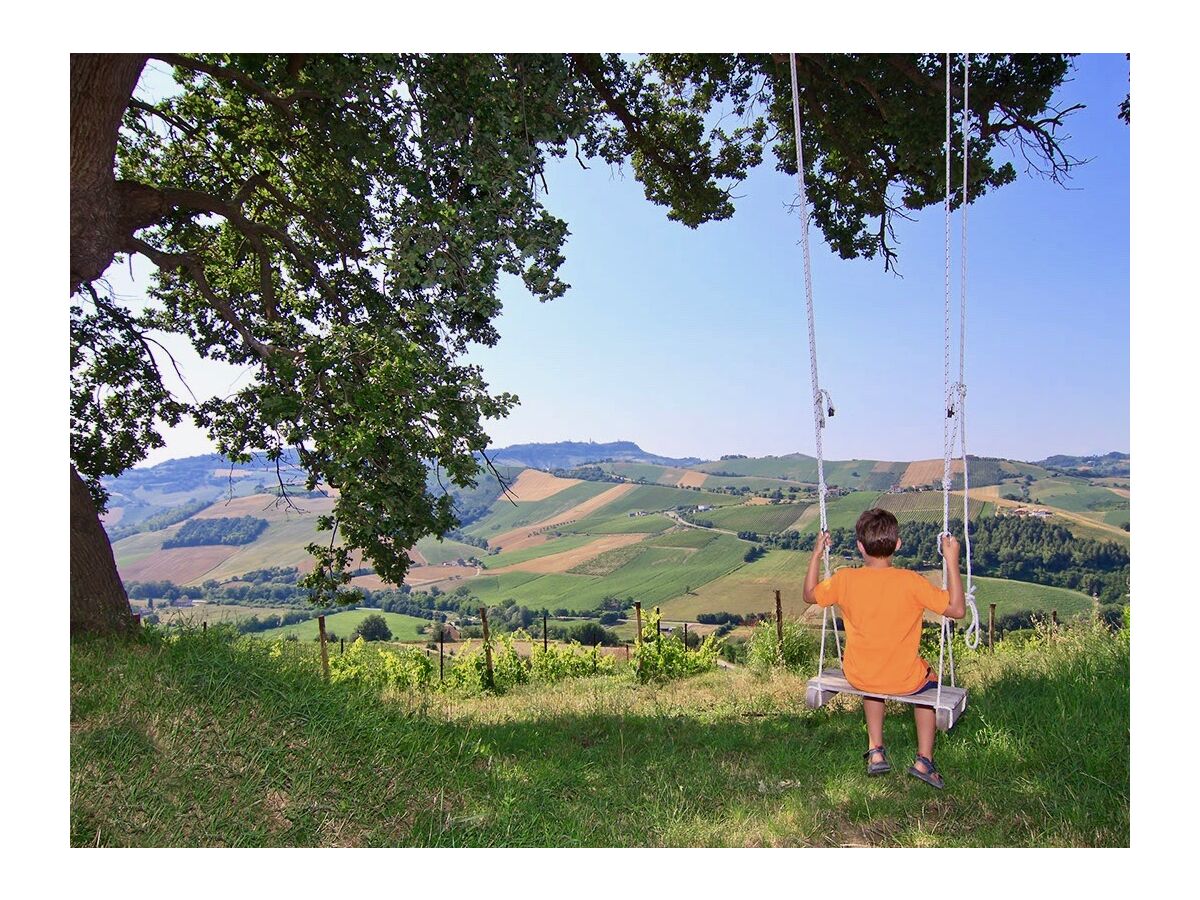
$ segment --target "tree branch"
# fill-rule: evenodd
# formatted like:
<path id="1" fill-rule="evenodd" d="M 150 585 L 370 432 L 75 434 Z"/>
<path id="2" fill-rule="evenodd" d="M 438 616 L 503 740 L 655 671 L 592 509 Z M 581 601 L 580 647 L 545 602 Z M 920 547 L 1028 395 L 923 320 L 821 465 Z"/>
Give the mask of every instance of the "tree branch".
<path id="1" fill-rule="evenodd" d="M 158 249 L 136 237 L 130 237 L 121 249 L 127 252 L 135 252 L 144 255 L 162 269 L 185 270 L 191 275 L 199 290 L 211 308 L 236 331 L 250 349 L 264 361 L 270 363 L 277 354 L 299 358 L 302 354 L 298 351 L 278 347 L 259 340 L 252 335 L 248 326 L 234 311 L 230 305 L 216 294 L 207 280 L 202 263 L 191 254 L 173 253 Z"/>

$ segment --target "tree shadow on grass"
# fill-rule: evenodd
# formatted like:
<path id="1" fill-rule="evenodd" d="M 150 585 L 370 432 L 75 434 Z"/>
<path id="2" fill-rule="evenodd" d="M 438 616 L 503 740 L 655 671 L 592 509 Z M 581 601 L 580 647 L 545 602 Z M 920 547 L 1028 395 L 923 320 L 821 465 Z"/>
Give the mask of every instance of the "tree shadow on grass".
<path id="1" fill-rule="evenodd" d="M 1128 704 L 1113 703 L 1112 686 L 1102 679 L 1069 683 L 1046 674 L 1009 672 L 972 694 L 969 710 L 950 735 L 940 735 L 936 757 L 948 780 L 941 793 L 903 774 L 916 748 L 910 712 L 889 713 L 884 730 L 894 769 L 883 778 L 867 778 L 864 769 L 865 727 L 855 701 L 846 709 L 804 710 L 801 698 L 711 709 L 683 704 L 666 715 L 620 706 L 654 689 L 627 686 L 600 709 L 567 713 L 538 706 L 538 686 L 521 717 L 495 724 L 410 710 L 345 684 L 327 685 L 310 673 L 281 669 L 261 651 L 249 653 L 209 637 L 162 646 L 123 672 L 124 683 L 107 704 L 88 702 L 84 718 L 102 716 L 109 733 L 81 726 L 72 739 L 72 843 L 90 842 L 98 830 L 111 844 L 596 846 L 949 845 L 1128 844 Z M 152 691 L 139 706 L 120 702 L 123 691 Z"/>

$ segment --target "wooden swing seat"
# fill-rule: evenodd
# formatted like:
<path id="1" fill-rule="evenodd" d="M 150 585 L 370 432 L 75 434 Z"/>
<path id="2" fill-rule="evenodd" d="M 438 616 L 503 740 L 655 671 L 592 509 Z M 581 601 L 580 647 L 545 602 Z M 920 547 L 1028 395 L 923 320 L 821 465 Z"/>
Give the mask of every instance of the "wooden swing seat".
<path id="1" fill-rule="evenodd" d="M 963 688 L 943 685 L 941 691 L 941 706 L 937 705 L 937 687 L 931 687 L 914 694 L 902 695 L 868 693 L 853 687 L 846 679 L 843 672 L 837 669 L 825 669 L 819 678 L 815 677 L 807 681 L 806 706 L 810 708 L 823 707 L 834 694 L 843 693 L 885 700 L 890 700 L 915 706 L 935 707 L 937 730 L 950 731 L 967 708 L 967 691 Z"/>

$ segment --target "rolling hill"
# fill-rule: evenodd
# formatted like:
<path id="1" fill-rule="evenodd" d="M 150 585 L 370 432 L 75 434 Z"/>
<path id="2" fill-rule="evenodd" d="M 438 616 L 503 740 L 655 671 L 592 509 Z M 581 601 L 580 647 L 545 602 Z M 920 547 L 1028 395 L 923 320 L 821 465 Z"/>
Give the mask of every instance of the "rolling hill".
<path id="1" fill-rule="evenodd" d="M 701 463 L 665 458 L 609 461 L 585 468 L 546 470 L 515 464 L 520 452 L 500 474 L 510 484 L 507 494 L 491 474 L 455 498 L 473 517 L 447 539 L 423 538 L 410 552 L 414 565 L 406 582 L 415 591 L 437 590 L 480 603 L 579 612 L 597 609 L 608 597 L 634 598 L 679 618 L 703 612 L 762 611 L 776 589 L 784 590 L 785 607 L 799 615 L 798 594 L 808 553 L 776 548 L 750 563 L 745 558 L 754 545 L 735 536 L 752 532 L 762 540 L 816 532 L 815 461 L 801 454 L 756 459 L 737 457 Z M 125 514 L 112 527 L 118 568 L 127 583 L 166 582 L 201 593 L 205 584 L 238 585 L 266 570 L 306 571 L 311 564 L 305 545 L 317 539 L 316 519 L 333 508 L 334 497 L 317 494 L 298 499 L 301 513 L 256 488 L 260 473 L 217 477 L 213 457 L 198 457 L 137 471 L 132 479 L 113 482 L 114 511 L 129 498 L 147 506 L 170 501 L 191 514 L 165 525 L 134 513 L 142 529 L 119 537 Z M 1036 464 L 1005 460 L 972 459 L 971 517 L 1037 515 L 1068 526 L 1078 537 L 1128 544 L 1129 480 L 1107 475 L 1092 479 Z M 829 476 L 862 486 L 829 498 L 829 527 L 849 529 L 863 510 L 878 505 L 893 510 L 903 524 L 941 521 L 941 491 L 900 488 L 940 478 L 941 462 L 848 460 L 828 463 Z M 248 516 L 267 523 L 261 534 L 245 544 L 165 547 L 190 522 Z M 1057 606 L 1064 614 L 1088 598 L 1075 592 L 1005 581 L 988 591 L 1035 608 Z M 589 455 L 578 447 L 623 448 L 627 442 L 574 445 L 523 445 L 560 462 Z M 390 587 L 372 573 L 369 561 L 355 559 L 353 585 L 373 591 Z M 952 498 L 952 516 L 961 516 L 961 495 Z M 1067 466 L 1074 458 L 1050 458 Z"/>

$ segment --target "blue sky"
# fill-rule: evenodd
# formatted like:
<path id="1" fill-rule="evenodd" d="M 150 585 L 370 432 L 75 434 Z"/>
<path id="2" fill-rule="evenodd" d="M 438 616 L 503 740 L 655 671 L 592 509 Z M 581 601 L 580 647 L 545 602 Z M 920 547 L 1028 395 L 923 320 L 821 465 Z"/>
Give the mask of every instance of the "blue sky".
<path id="1" fill-rule="evenodd" d="M 523 401 L 513 414 L 488 428 L 497 446 L 529 441 L 629 439 L 660 455 L 715 457 L 726 452 L 758 455 L 813 451 L 798 216 L 787 209 L 796 183 L 767 164 L 742 184 L 735 217 L 692 230 L 666 219 L 665 209 L 649 204 L 633 175 L 595 163 L 584 172 L 571 157 L 550 166 L 547 206 L 570 225 L 563 276 L 573 286 L 564 298 L 544 305 L 529 297 L 515 280 L 504 282 L 499 345 L 473 351 L 494 390 L 514 391 Z M 1115 113 L 1128 88 L 1128 64 L 1123 55 L 1080 56 L 1060 99 L 1088 105 L 1068 120 L 1069 152 L 1091 161 L 1078 169 L 1068 191 L 1033 174 L 981 199 L 969 209 L 969 435 L 971 453 L 1033 460 L 1054 453 L 1088 453 L 1129 448 L 1129 133 Z M 843 261 L 832 254 L 814 230 L 812 247 L 821 379 L 838 407 L 825 436 L 826 456 L 901 459 L 941 456 L 943 221 L 939 206 L 897 226 L 902 279 L 884 271 L 880 261 Z M 196 393 L 226 391 L 243 373 L 181 354 Z M 181 426 L 148 462 L 209 450 L 203 434 Z M 139 289 L 114 271 L 113 282 L 128 294 Z"/>

